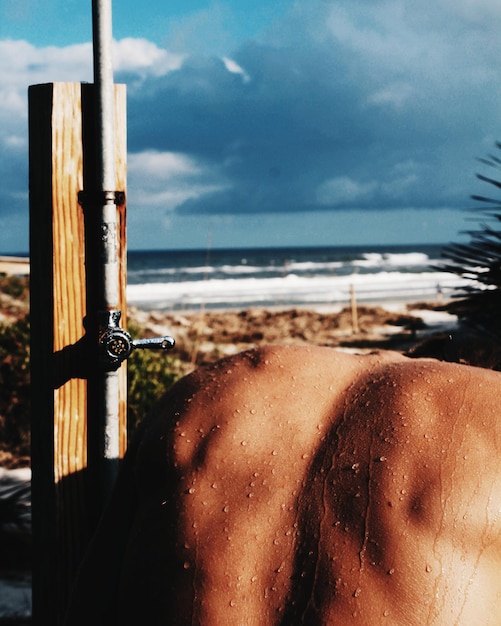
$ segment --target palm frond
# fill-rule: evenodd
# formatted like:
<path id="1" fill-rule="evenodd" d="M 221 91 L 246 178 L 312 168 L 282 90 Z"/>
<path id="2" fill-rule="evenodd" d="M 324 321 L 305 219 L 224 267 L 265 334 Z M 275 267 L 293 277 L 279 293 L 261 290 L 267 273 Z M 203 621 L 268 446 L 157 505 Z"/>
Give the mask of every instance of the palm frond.
<path id="1" fill-rule="evenodd" d="M 471 196 L 474 201 L 481 203 L 470 210 L 483 215 L 483 221 L 477 228 L 464 232 L 471 240 L 467 243 L 451 243 L 444 249 L 443 256 L 446 260 L 440 266 L 441 271 L 447 271 L 474 282 L 458 290 L 453 301 L 448 308 L 459 315 L 462 319 L 477 325 L 480 323 L 501 341 L 501 230 L 497 227 L 501 219 L 501 197 L 491 197 L 477 194 Z M 478 158 L 479 162 L 495 169 L 501 169 L 501 158 L 490 153 L 486 158 Z M 501 190 L 501 180 L 479 173 L 476 177 L 481 181 L 493 186 L 496 190 Z M 496 147 L 501 150 L 501 142 L 496 142 Z"/>

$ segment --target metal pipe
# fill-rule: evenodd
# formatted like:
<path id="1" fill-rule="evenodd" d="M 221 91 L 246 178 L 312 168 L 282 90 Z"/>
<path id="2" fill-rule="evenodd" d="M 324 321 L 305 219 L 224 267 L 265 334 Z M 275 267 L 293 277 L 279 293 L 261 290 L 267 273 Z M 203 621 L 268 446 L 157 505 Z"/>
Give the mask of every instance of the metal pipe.
<path id="1" fill-rule="evenodd" d="M 112 52 L 112 19 L 111 0 L 92 0 L 93 43 L 94 57 L 94 76 L 96 104 L 96 182 L 98 186 L 96 208 L 100 213 L 98 222 L 100 230 L 99 237 L 100 270 L 98 307 L 102 313 L 117 309 L 119 304 L 118 226 L 115 198 L 116 193 L 114 95 Z M 99 454 L 102 461 L 101 486 L 104 500 L 112 488 L 118 467 L 119 451 L 119 394 L 118 375 L 116 371 L 103 371 L 99 402 L 102 409 L 100 433 Z"/>
<path id="2" fill-rule="evenodd" d="M 93 0 L 93 39 L 94 61 L 94 80 L 96 92 L 96 98 L 98 121 L 98 162 L 98 179 L 102 184 L 102 189 L 106 191 L 114 191 L 115 183 L 114 127 L 114 99 L 112 53 L 112 29 L 111 0 Z"/>

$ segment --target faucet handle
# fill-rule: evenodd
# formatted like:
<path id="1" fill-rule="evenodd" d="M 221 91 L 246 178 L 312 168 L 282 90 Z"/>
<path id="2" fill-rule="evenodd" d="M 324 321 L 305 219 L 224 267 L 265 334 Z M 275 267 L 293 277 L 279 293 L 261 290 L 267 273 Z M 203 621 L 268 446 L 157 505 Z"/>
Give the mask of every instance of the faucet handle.
<path id="1" fill-rule="evenodd" d="M 157 350 L 155 349 L 164 350 L 168 350 L 173 348 L 175 344 L 174 338 L 170 336 L 162 336 L 160 337 L 155 337 L 140 339 L 136 339 L 132 341 L 132 346 L 135 350 L 136 348 L 142 349 Z"/>

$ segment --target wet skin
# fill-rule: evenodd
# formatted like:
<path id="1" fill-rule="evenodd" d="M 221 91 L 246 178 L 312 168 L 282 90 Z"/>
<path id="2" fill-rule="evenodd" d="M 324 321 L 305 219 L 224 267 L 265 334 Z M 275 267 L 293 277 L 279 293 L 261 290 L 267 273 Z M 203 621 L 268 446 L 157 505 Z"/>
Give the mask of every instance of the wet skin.
<path id="1" fill-rule="evenodd" d="M 363 356 L 348 355 L 325 348 L 270 347 L 238 355 L 186 377 L 161 400 L 128 453 L 113 502 L 82 574 L 70 624 L 99 623 L 89 609 L 89 596 L 109 605 L 110 615 L 118 624 L 283 625 L 485 625 L 501 623 L 501 428 L 500 424 L 501 374 L 486 370 L 428 360 L 410 360 L 393 353 Z M 111 565 L 100 562 L 100 555 L 111 549 L 118 555 Z M 114 589 L 109 580 L 120 580 Z"/>

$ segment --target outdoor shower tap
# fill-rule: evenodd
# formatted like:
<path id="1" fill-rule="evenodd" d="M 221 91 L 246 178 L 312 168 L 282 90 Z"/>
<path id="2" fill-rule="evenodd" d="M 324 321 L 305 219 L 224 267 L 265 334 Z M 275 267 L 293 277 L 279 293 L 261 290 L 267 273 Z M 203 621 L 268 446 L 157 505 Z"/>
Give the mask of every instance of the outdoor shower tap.
<path id="1" fill-rule="evenodd" d="M 169 336 L 156 337 L 141 339 L 133 339 L 129 332 L 120 327 L 121 311 L 117 310 L 99 312 L 99 339 L 98 337 L 101 364 L 107 369 L 116 369 L 122 362 L 128 358 L 134 349 L 141 349 L 168 350 L 173 348 L 175 344 L 175 340 Z"/>

